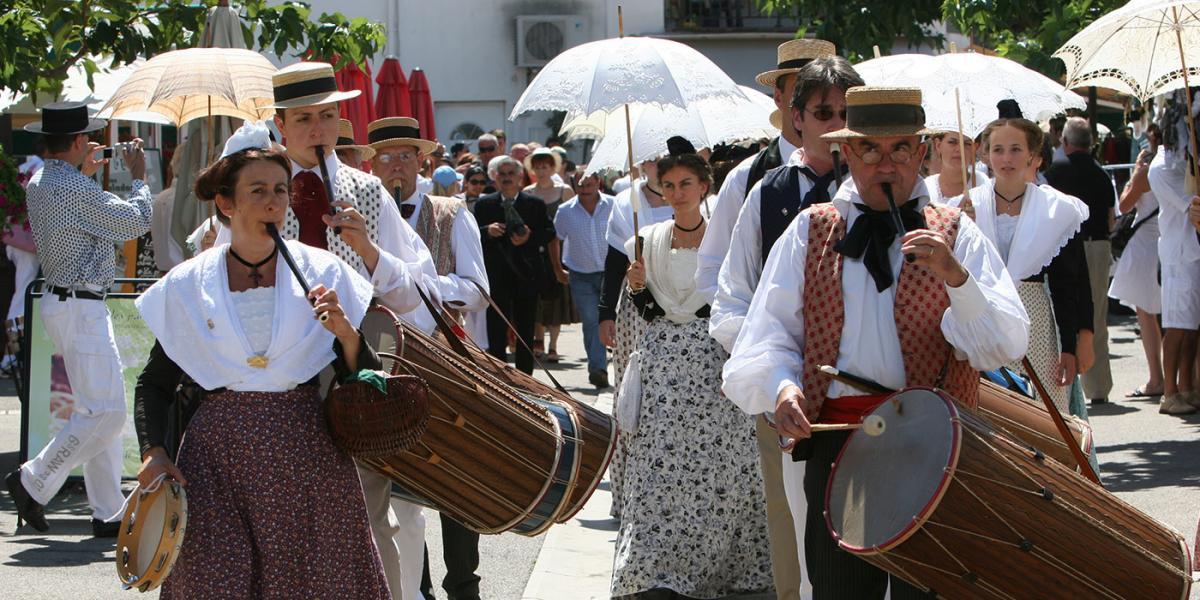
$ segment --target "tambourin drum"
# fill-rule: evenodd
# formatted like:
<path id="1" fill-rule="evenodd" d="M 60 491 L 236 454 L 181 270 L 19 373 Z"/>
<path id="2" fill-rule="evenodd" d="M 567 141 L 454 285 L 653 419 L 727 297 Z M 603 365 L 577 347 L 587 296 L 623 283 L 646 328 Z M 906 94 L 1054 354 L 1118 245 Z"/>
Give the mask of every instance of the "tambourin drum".
<path id="1" fill-rule="evenodd" d="M 841 548 L 919 587 L 945 598 L 994 598 L 1187 599 L 1191 585 L 1191 562 L 1184 538 L 1074 472 L 1006 436 L 938 390 L 912 389 L 897 393 L 871 413 L 885 419 L 886 431 L 876 437 L 857 430 L 850 437 L 836 460 L 827 488 L 825 512 L 828 528 Z"/>
<path id="2" fill-rule="evenodd" d="M 174 480 L 164 479 L 144 491 L 139 487 L 132 492 L 126 506 L 120 526 L 116 547 L 116 566 L 119 579 L 124 589 L 136 589 L 142 593 L 158 588 L 169 574 L 182 547 L 187 521 L 187 500 L 183 488 Z"/>
<path id="3" fill-rule="evenodd" d="M 378 340 L 368 330 L 377 326 L 394 331 L 396 360 L 391 372 L 421 376 L 429 386 L 430 417 L 426 431 L 414 448 L 386 457 L 361 462 L 397 483 L 403 497 L 438 510 L 479 533 L 492 534 L 510 531 L 536 536 L 559 520 L 578 481 L 580 458 L 573 410 L 549 398 L 539 398 L 510 385 L 409 324 L 392 317 L 389 325 L 385 308 L 369 312 L 362 328 L 373 344 Z"/>
<path id="4" fill-rule="evenodd" d="M 1060 463 L 1077 468 L 1076 461 L 1072 452 L 1063 439 L 1043 404 L 985 380 L 980 381 L 978 411 L 993 425 L 1016 440 L 1036 448 Z M 1092 428 L 1086 421 L 1072 415 L 1062 415 L 1070 433 L 1086 456 L 1091 456 L 1094 452 Z"/>

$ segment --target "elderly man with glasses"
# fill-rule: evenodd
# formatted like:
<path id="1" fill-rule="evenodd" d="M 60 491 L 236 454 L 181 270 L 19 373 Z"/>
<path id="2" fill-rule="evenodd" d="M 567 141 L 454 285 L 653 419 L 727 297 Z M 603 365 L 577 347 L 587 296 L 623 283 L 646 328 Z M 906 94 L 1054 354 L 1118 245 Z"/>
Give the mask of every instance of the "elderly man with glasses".
<path id="1" fill-rule="evenodd" d="M 812 423 L 856 423 L 885 400 L 823 376 L 817 367 L 827 364 L 894 389 L 938 386 L 969 406 L 977 403 L 979 370 L 993 368 L 1020 358 L 1028 344 L 1028 318 L 999 254 L 970 219 L 962 219 L 960 210 L 932 202 L 919 172 L 925 149 L 920 137 L 926 134 L 920 89 L 861 86 L 846 92 L 846 128 L 821 136 L 826 141 L 843 143 L 852 179 L 828 202 L 803 210 L 774 245 L 724 373 L 723 390 L 749 414 L 768 414 L 782 437 L 797 440 L 792 459 L 808 461 L 804 482 L 806 531 L 805 556 L 815 599 L 883 599 L 890 583 L 893 600 L 934 597 L 838 548 L 824 521 L 824 498 L 833 463 L 848 438 L 849 431 L 812 432 Z M 888 505 L 887 499 L 862 498 L 863 506 Z M 897 232 L 894 223 L 898 216 L 907 232 Z M 894 198 L 900 207 L 888 212 Z"/>
<path id="2" fill-rule="evenodd" d="M 475 210 L 483 246 L 483 251 L 495 306 L 487 310 L 488 352 L 502 360 L 506 360 L 507 336 L 510 321 L 516 331 L 516 367 L 526 373 L 533 373 L 533 356 L 531 351 L 539 292 L 540 288 L 555 284 L 553 276 L 548 273 L 546 247 L 555 236 L 555 229 L 541 200 L 523 192 L 523 165 L 506 154 L 491 160 L 487 168 L 498 190 L 480 198 Z"/>

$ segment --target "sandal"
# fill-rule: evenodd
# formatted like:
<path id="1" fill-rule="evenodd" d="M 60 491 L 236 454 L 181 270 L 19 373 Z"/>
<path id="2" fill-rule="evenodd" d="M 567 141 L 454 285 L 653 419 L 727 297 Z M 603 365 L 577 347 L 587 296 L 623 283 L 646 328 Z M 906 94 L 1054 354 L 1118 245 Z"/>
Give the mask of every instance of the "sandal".
<path id="1" fill-rule="evenodd" d="M 552 350 L 545 355 L 545 360 L 550 363 L 560 363 L 561 357 L 556 351 Z"/>
<path id="2" fill-rule="evenodd" d="M 1125 395 L 1125 398 L 1151 398 L 1160 397 L 1163 395 L 1162 392 L 1156 393 L 1149 393 L 1145 392 L 1140 387 Z"/>

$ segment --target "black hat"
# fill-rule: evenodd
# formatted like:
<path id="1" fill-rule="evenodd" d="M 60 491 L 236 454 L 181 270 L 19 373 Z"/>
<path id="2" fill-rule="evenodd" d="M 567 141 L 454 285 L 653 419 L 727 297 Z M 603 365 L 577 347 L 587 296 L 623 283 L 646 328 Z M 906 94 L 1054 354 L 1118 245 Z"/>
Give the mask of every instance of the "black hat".
<path id="1" fill-rule="evenodd" d="M 102 129 L 108 125 L 104 119 L 90 119 L 87 104 L 80 102 L 58 102 L 45 105 L 41 110 L 42 114 L 42 121 L 28 124 L 24 127 L 25 131 L 47 135 L 69 135 L 80 134 Z"/>
<path id="2" fill-rule="evenodd" d="M 1024 118 L 1018 102 L 1014 99 L 1006 99 L 1001 101 L 997 104 L 998 114 L 998 118 L 1004 119 L 1019 118 Z"/>
<path id="3" fill-rule="evenodd" d="M 667 140 L 668 152 L 670 156 L 678 156 L 684 154 L 695 154 L 696 150 L 693 144 L 688 140 L 681 136 L 673 136 Z"/>

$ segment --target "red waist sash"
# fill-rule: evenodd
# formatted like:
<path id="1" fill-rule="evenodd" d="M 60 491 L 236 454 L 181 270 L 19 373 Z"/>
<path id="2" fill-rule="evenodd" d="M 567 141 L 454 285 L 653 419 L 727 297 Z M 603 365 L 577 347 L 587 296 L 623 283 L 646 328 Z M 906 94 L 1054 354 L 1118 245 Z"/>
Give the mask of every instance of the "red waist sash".
<path id="1" fill-rule="evenodd" d="M 824 423 L 855 424 L 859 423 L 871 412 L 893 394 L 885 394 L 854 396 L 845 396 L 827 399 L 822 405 L 819 415 L 819 422 Z"/>

